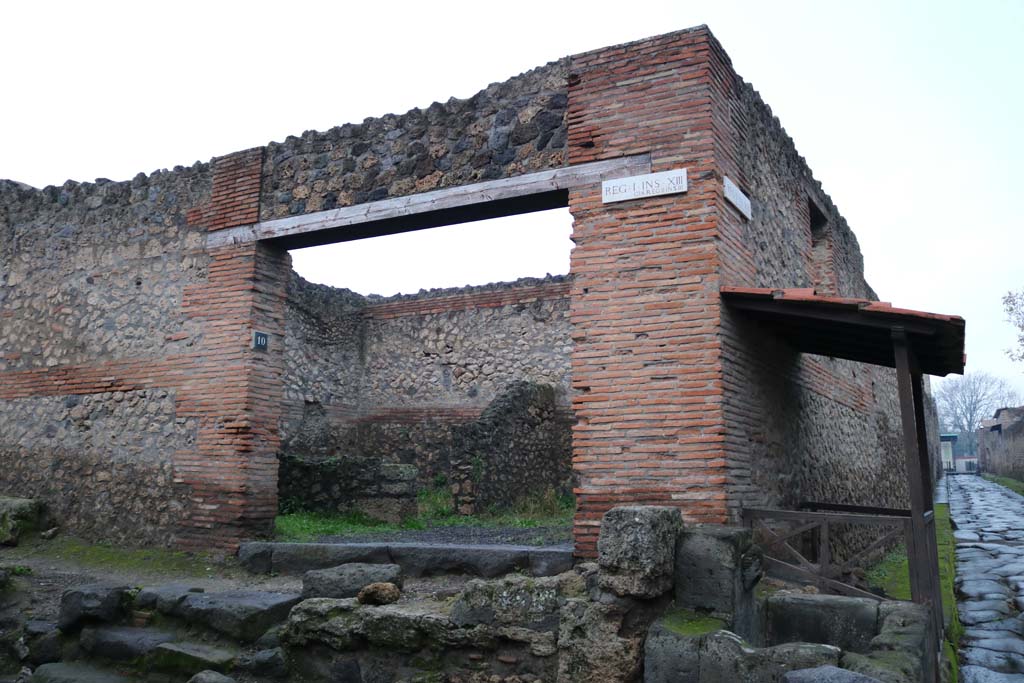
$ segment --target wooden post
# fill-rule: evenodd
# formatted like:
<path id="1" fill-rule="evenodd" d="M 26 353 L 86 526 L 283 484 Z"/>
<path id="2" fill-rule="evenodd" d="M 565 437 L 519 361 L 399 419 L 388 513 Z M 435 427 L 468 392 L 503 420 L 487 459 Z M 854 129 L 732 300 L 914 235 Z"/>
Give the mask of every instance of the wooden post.
<path id="1" fill-rule="evenodd" d="M 939 641 L 942 637 L 942 607 L 938 576 L 937 553 L 934 536 L 934 518 L 927 451 L 926 432 L 921 391 L 920 374 L 904 331 L 900 328 L 894 328 L 892 334 L 898 385 L 905 457 L 911 506 L 911 542 L 908 546 L 912 601 L 929 605 L 930 615 L 927 664 L 929 670 L 925 672 L 925 680 L 937 682 Z"/>

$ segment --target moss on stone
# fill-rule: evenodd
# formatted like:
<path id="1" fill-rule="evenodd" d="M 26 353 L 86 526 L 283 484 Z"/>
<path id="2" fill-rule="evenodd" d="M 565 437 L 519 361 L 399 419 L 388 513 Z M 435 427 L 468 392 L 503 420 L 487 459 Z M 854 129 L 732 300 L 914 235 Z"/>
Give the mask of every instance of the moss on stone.
<path id="1" fill-rule="evenodd" d="M 707 634 L 725 628 L 725 621 L 701 613 L 683 609 L 677 609 L 666 613 L 661 621 L 664 626 L 676 634 L 687 636 Z"/>
<path id="2" fill-rule="evenodd" d="M 141 574 L 203 577 L 216 575 L 221 576 L 237 567 L 231 559 L 219 559 L 209 555 L 188 553 L 162 548 L 126 548 L 103 544 L 92 544 L 70 536 L 63 536 L 50 541 L 41 541 L 34 539 L 16 548 L 8 549 L 6 559 L 12 562 L 23 562 L 44 560 L 65 561 L 83 567 Z"/>

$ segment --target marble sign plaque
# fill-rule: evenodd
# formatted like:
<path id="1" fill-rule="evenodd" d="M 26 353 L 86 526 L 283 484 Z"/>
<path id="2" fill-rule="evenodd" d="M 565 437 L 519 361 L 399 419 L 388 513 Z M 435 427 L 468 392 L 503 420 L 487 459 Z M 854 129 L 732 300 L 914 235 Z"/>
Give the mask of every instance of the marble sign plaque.
<path id="1" fill-rule="evenodd" d="M 752 220 L 752 205 L 750 200 L 730 178 L 724 176 L 724 192 L 725 198 L 739 210 L 748 220 Z"/>
<path id="2" fill-rule="evenodd" d="M 670 194 L 683 193 L 687 191 L 687 173 L 686 168 L 602 181 L 602 203 L 609 203 Z"/>

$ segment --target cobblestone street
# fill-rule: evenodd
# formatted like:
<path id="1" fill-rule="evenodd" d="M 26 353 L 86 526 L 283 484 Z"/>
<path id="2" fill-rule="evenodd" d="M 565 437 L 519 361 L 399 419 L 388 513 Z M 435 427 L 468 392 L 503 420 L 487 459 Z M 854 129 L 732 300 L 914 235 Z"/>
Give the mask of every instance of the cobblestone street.
<path id="1" fill-rule="evenodd" d="M 961 645 L 961 682 L 966 683 L 1024 683 L 1024 529 L 1024 497 L 978 476 L 958 475 L 947 477 L 950 509 L 955 528 L 957 564 L 957 595 L 960 618 L 966 630 Z"/>

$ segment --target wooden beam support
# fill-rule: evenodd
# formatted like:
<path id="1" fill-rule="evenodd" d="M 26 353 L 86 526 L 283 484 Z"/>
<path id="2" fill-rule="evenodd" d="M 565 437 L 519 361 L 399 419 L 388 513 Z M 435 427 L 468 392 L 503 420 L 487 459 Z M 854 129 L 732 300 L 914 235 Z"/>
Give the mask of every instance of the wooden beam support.
<path id="1" fill-rule="evenodd" d="M 240 226 L 210 233 L 207 238 L 207 248 L 265 240 L 280 240 L 288 247 L 321 244 L 368 236 L 401 232 L 411 229 L 464 222 L 567 205 L 567 189 L 599 183 L 604 180 L 648 173 L 651 167 L 650 155 L 644 154 L 583 164 L 417 194 Z M 380 229 L 373 231 L 343 230 L 376 223 Z"/>
<path id="2" fill-rule="evenodd" d="M 921 443 L 921 438 L 926 436 L 919 371 L 904 329 L 895 328 L 892 333 L 903 434 L 904 450 L 911 504 L 911 530 L 907 548 L 913 601 L 926 604 L 931 609 L 929 628 L 926 681 L 937 681 L 939 642 L 943 638 L 941 590 L 939 583 L 934 521 L 934 514 L 931 508 L 930 478 L 927 464 L 927 443 Z M 922 468 L 922 451 L 925 463 Z"/>

